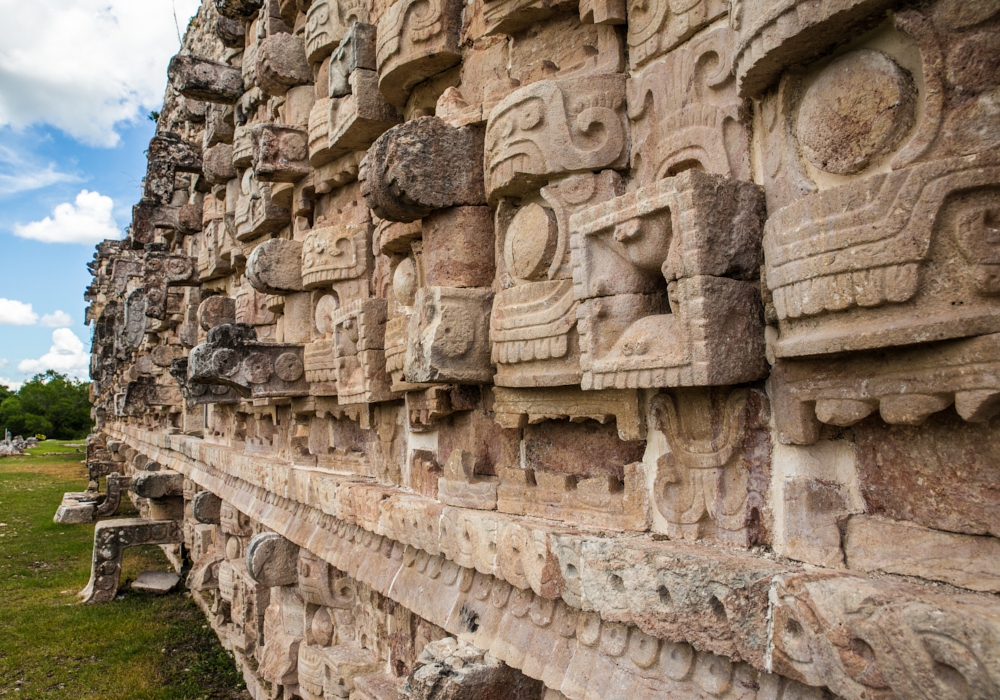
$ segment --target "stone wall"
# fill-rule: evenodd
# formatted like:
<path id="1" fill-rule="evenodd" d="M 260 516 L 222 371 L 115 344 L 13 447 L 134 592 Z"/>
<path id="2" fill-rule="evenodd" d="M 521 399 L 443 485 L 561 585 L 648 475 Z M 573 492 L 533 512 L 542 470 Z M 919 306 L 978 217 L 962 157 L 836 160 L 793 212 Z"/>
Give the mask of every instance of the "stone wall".
<path id="1" fill-rule="evenodd" d="M 98 524 L 88 603 L 113 600 L 123 549 L 144 542 L 169 547 L 224 645 L 233 650 L 255 698 L 627 700 L 980 699 L 1000 697 L 1000 107 L 1000 4 L 994 0 L 469 0 L 206 0 L 171 67 L 168 91 L 128 238 L 99 244 L 89 291 L 96 429 L 87 446 L 92 490 L 67 496 L 59 517 L 80 520 L 113 513 L 124 491 L 139 505 L 144 518 Z"/>

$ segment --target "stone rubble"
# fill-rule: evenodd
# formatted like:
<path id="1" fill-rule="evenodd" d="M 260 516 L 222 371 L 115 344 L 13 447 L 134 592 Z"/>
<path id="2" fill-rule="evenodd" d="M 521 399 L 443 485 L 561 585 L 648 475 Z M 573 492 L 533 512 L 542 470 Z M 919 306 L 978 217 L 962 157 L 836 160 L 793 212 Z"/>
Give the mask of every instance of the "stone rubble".
<path id="1" fill-rule="evenodd" d="M 89 289 L 95 431 L 86 444 L 90 490 L 66 495 L 56 520 L 83 523 L 114 515 L 124 492 L 142 517 L 98 521 L 87 603 L 113 602 L 126 547 L 159 543 L 186 573 L 185 584 L 240 667 L 255 700 L 529 699 L 534 700 L 928 700 L 1000 697 L 1000 291 L 1000 4 L 993 0 L 626 0 L 205 0 L 169 70 L 170 82 L 128 237 L 98 244 Z"/>

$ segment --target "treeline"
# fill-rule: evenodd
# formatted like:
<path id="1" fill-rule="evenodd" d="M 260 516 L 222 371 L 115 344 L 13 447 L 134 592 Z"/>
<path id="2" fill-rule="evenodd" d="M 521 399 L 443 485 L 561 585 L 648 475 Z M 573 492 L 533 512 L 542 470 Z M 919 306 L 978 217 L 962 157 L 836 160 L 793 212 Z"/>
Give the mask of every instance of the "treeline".
<path id="1" fill-rule="evenodd" d="M 89 395 L 90 383 L 79 381 L 49 369 L 46 373 L 36 375 L 15 392 L 4 386 L 0 386 L 0 440 L 7 429 L 13 436 L 20 435 L 26 438 L 39 434 L 55 439 L 77 439 L 86 437 L 92 428 Z"/>

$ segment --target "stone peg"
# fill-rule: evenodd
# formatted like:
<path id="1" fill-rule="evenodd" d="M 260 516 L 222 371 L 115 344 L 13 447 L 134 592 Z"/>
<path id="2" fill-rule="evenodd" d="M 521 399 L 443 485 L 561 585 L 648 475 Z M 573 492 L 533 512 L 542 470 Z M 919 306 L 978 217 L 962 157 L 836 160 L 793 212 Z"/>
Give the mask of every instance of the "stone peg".
<path id="1" fill-rule="evenodd" d="M 223 17 L 234 20 L 248 20 L 258 13 L 263 4 L 263 0 L 214 0 L 215 10 Z"/>
<path id="2" fill-rule="evenodd" d="M 437 117 L 420 117 L 388 130 L 374 142 L 362 163 L 359 178 L 368 205 L 380 218 L 393 221 L 408 222 L 423 218 L 433 211 L 450 207 L 482 205 L 486 203 L 483 179 L 483 137 L 481 131 L 470 127 L 454 128 Z"/>
<path id="3" fill-rule="evenodd" d="M 303 290 L 302 271 L 302 252 L 303 246 L 301 242 L 282 239 L 271 239 L 256 247 L 247 260 L 246 275 L 249 282 L 257 291 L 268 294 L 282 294 Z"/>
<path id="4" fill-rule="evenodd" d="M 205 524 L 219 524 L 221 521 L 221 508 L 222 500 L 216 495 L 209 491 L 202 491 L 194 495 L 192 502 L 192 513 L 196 521 Z"/>
<path id="5" fill-rule="evenodd" d="M 235 323 L 236 313 L 236 304 L 235 299 L 219 295 L 213 295 L 202 301 L 198 308 L 198 319 L 202 330 L 208 331 L 218 325 Z"/>
<path id="6" fill-rule="evenodd" d="M 183 492 L 183 477 L 181 473 L 169 470 L 160 471 L 145 471 L 137 473 L 132 479 L 131 488 L 136 495 L 142 498 L 162 498 L 172 496 L 180 496 Z"/>
<path id="7" fill-rule="evenodd" d="M 298 580 L 299 547 L 279 534 L 272 532 L 265 532 L 254 536 L 247 547 L 246 556 L 247 572 L 254 581 L 268 587 L 294 585 Z"/>
<path id="8" fill-rule="evenodd" d="M 211 185 L 225 185 L 228 181 L 237 177 L 237 173 L 233 163 L 233 145 L 225 143 L 217 143 L 204 151 L 203 173 L 207 182 Z"/>
<path id="9" fill-rule="evenodd" d="M 192 56 L 178 55 L 171 60 L 168 69 L 168 76 L 173 87 L 185 97 L 212 103 L 235 104 L 244 92 L 243 78 L 241 70 L 227 65 Z"/>
<path id="10" fill-rule="evenodd" d="M 306 60 L 304 38 L 285 33 L 280 33 L 266 38 L 258 46 L 256 60 L 256 83 L 266 94 L 277 97 L 283 96 L 289 88 L 313 82 L 313 73 Z"/>

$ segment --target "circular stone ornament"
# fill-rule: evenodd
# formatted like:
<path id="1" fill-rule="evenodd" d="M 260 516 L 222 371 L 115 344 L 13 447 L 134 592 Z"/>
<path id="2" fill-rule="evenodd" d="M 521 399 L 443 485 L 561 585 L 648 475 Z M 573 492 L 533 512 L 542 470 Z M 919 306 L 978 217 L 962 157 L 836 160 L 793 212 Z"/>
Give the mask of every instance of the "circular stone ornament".
<path id="1" fill-rule="evenodd" d="M 840 175 L 848 175 L 858 173 L 896 148 L 915 123 L 916 91 L 910 74 L 883 52 L 865 49 L 851 52 L 836 59 L 822 70 L 807 90 L 800 104 L 797 125 L 797 136 L 806 159 L 819 170 Z"/>
<path id="2" fill-rule="evenodd" d="M 513 277 L 524 280 L 537 280 L 545 277 L 551 265 L 558 241 L 557 223 L 553 211 L 534 202 L 521 208 L 510 222 L 505 240 L 505 259 L 510 273 Z"/>
<path id="3" fill-rule="evenodd" d="M 293 382 L 302 377 L 304 370 L 303 363 L 294 352 L 287 352 L 280 355 L 275 362 L 275 372 L 280 379 L 287 382 Z"/>

